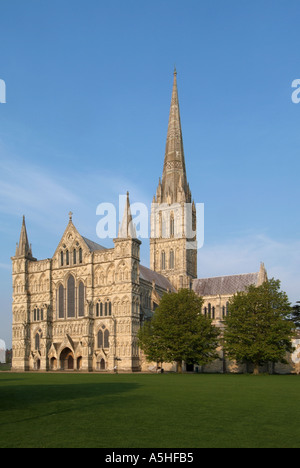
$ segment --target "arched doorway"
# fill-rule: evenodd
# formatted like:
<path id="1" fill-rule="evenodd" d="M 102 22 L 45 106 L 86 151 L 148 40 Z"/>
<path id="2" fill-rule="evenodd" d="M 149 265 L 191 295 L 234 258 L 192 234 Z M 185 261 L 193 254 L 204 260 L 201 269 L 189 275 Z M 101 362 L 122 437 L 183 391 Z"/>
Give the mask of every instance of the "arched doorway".
<path id="1" fill-rule="evenodd" d="M 67 362 L 68 364 L 68 370 L 72 370 L 74 367 L 74 359 L 72 355 L 69 355 L 68 358 Z"/>
<path id="2" fill-rule="evenodd" d="M 77 370 L 80 370 L 82 366 L 82 356 L 79 356 L 77 359 Z"/>
<path id="3" fill-rule="evenodd" d="M 57 368 L 57 359 L 54 357 L 52 357 L 50 361 L 50 369 L 52 370 L 56 370 Z"/>
<path id="4" fill-rule="evenodd" d="M 97 366 L 97 370 L 100 371 L 105 371 L 106 369 L 106 362 L 104 358 L 99 359 L 101 358 L 99 357 L 96 364 Z"/>
<path id="5" fill-rule="evenodd" d="M 60 355 L 60 359 L 61 369 L 64 370 L 73 370 L 74 368 L 74 357 L 73 353 L 70 348 L 64 348 Z"/>

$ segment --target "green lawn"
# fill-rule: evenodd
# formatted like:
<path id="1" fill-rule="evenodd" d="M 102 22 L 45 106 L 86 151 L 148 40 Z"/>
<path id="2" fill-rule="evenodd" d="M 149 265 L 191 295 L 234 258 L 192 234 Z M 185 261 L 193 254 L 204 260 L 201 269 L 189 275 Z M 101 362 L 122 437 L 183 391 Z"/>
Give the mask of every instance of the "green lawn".
<path id="1" fill-rule="evenodd" d="M 117 375 L 83 374 L 45 374 L 0 372 L 0 447 L 49 447 L 142 448 L 263 447 L 300 448 L 300 376 L 204 375 L 188 375 L 164 374 L 156 375 L 134 374 Z"/>

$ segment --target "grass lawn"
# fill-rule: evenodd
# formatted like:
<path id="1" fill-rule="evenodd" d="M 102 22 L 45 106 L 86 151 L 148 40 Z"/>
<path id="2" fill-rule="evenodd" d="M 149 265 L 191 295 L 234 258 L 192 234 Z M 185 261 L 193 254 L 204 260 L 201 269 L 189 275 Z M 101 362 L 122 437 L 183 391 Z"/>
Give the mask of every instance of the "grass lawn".
<path id="1" fill-rule="evenodd" d="M 60 447 L 129 448 L 218 448 L 227 447 L 300 448 L 300 376 L 204 375 L 199 374 L 190 375 L 162 374 L 156 375 L 134 374 L 105 375 L 101 374 L 52 374 L 0 372 L 0 448 L 43 447 L 56 448 Z"/>

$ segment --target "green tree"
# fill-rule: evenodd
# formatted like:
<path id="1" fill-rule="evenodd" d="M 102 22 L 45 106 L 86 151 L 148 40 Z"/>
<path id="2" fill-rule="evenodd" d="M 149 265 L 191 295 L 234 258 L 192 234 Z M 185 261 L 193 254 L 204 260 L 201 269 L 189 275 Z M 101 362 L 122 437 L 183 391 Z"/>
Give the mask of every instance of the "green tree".
<path id="1" fill-rule="evenodd" d="M 254 364 L 254 373 L 258 374 L 260 365 L 269 362 L 281 362 L 286 363 L 285 357 L 286 353 L 293 350 L 291 342 L 293 334 L 293 325 L 289 319 L 291 308 L 287 296 L 285 292 L 280 291 L 280 280 L 270 279 L 258 287 L 251 286 L 244 292 L 239 292 L 229 300 L 229 315 L 225 319 L 224 342 L 224 347 L 226 355 L 231 359 L 235 359 L 239 362 L 249 362 Z"/>
<path id="2" fill-rule="evenodd" d="M 138 333 L 139 345 L 144 352 L 146 356 L 148 361 L 159 363 L 163 362 L 163 358 L 164 354 L 162 347 L 161 349 L 161 344 L 155 332 L 153 325 L 154 321 L 150 320 L 145 322 L 144 324 L 140 329 Z"/>
<path id="3" fill-rule="evenodd" d="M 139 345 L 144 352 L 149 361 L 164 362 L 177 362 L 178 373 L 182 371 L 182 361 L 191 364 L 197 363 L 201 365 L 205 364 L 218 357 L 216 350 L 218 343 L 219 330 L 213 326 L 211 320 L 203 315 L 201 311 L 203 304 L 203 299 L 197 296 L 194 292 L 187 289 L 183 289 L 176 293 L 165 294 L 162 298 L 159 306 L 155 312 L 151 322 L 145 324 L 139 331 Z"/>
<path id="4" fill-rule="evenodd" d="M 292 308 L 290 316 L 290 319 L 293 323 L 296 329 L 299 329 L 300 327 L 300 302 L 298 301 L 297 300 L 296 305 L 295 304 Z"/>

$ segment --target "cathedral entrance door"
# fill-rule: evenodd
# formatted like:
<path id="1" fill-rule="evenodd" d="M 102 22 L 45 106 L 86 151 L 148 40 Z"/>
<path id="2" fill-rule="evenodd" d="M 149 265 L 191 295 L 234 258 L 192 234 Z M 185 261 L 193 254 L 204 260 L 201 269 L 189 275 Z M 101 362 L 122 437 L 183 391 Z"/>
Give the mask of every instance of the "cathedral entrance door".
<path id="1" fill-rule="evenodd" d="M 68 370 L 72 370 L 74 367 L 74 360 L 72 355 L 69 355 L 68 358 Z"/>
<path id="2" fill-rule="evenodd" d="M 73 370 L 74 368 L 74 359 L 73 352 L 68 348 L 66 348 L 61 352 L 60 357 L 61 369 L 64 370 Z"/>
<path id="3" fill-rule="evenodd" d="M 56 358 L 52 357 L 54 358 L 51 358 L 50 363 L 50 369 L 52 370 L 56 370 L 57 368 L 57 362 Z"/>
<path id="4" fill-rule="evenodd" d="M 105 364 L 105 360 L 103 359 L 101 359 L 100 364 L 100 370 L 105 370 L 106 365 Z"/>

